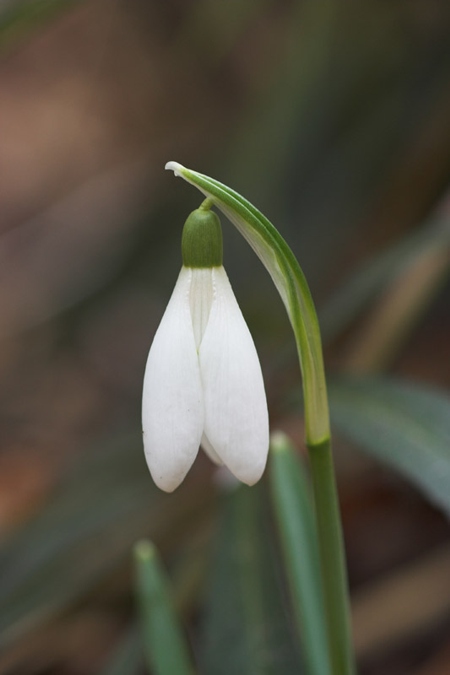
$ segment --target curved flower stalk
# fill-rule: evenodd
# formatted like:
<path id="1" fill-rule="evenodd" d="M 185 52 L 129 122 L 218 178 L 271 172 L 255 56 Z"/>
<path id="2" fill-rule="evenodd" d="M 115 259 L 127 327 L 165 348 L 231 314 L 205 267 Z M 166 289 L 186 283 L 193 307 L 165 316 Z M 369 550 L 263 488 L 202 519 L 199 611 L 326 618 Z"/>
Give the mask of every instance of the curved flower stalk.
<path id="1" fill-rule="evenodd" d="M 183 265 L 171 298 L 151 346 L 144 379 L 143 408 L 142 412 L 145 454 L 154 482 L 163 490 L 171 492 L 181 483 L 196 457 L 200 445 L 215 463 L 224 464 L 242 482 L 252 485 L 259 480 L 265 468 L 269 444 L 268 412 L 261 370 L 254 343 L 236 300 L 222 263 L 222 245 L 220 224 L 217 216 L 206 205 L 190 215 L 185 224 L 182 241 Z"/>
<path id="2" fill-rule="evenodd" d="M 167 162 L 166 167 L 199 189 L 207 198 L 207 202 L 218 207 L 237 228 L 261 260 L 272 278 L 286 308 L 294 332 L 303 380 L 306 441 L 309 453 L 320 554 L 321 573 L 327 626 L 327 633 L 332 675 L 351 675 L 355 672 L 353 654 L 351 646 L 348 592 L 342 531 L 332 457 L 328 403 L 320 333 L 316 312 L 306 280 L 292 251 L 276 229 L 255 207 L 236 192 L 214 179 L 186 168 L 175 162 Z"/>

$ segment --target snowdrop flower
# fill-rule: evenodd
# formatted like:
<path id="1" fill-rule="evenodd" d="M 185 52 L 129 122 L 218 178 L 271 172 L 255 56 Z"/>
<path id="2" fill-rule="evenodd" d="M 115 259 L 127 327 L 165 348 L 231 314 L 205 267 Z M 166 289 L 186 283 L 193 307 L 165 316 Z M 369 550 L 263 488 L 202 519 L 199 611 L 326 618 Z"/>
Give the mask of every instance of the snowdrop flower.
<path id="1" fill-rule="evenodd" d="M 265 468 L 269 443 L 268 412 L 261 369 L 253 341 L 222 265 L 222 238 L 219 217 L 204 205 L 190 215 L 184 227 L 182 241 L 183 265 L 172 295 L 150 349 L 144 379 L 142 419 L 146 460 L 155 483 L 169 493 L 179 486 L 195 459 L 200 445 L 215 463 L 224 465 L 241 481 L 250 485 L 258 481 Z"/>

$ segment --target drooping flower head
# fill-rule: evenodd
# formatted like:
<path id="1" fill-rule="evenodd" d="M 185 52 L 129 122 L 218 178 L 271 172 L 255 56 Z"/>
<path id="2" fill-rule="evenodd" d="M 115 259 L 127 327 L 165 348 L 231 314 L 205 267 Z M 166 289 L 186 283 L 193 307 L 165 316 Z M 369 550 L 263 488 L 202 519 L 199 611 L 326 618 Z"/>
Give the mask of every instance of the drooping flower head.
<path id="1" fill-rule="evenodd" d="M 147 463 L 155 483 L 163 490 L 171 492 L 181 483 L 196 457 L 200 445 L 215 463 L 225 465 L 239 480 L 250 485 L 258 481 L 264 471 L 269 444 L 268 413 L 261 368 L 253 341 L 222 265 L 222 236 L 219 218 L 206 203 L 188 217 L 183 230 L 182 243 L 183 265 L 169 303 L 152 343 L 145 372 L 142 411 L 144 446 Z"/>

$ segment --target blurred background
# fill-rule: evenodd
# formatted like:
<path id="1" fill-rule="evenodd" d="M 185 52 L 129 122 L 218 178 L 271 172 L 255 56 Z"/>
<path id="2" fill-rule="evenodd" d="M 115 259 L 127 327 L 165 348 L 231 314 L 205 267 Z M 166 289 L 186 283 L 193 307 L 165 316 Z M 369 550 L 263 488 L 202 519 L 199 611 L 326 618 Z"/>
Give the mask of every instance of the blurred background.
<path id="1" fill-rule="evenodd" d="M 447 475 L 438 500 L 424 497 L 419 468 L 414 485 L 379 461 L 402 465 L 397 452 L 408 432 L 413 446 L 424 429 L 408 428 L 408 420 L 438 420 L 448 453 L 450 364 L 449 261 L 450 217 L 450 7 L 448 0 L 228 0 L 126 0 L 1 0 L 0 13 L 0 673 L 82 675 L 111 672 L 126 653 L 128 674 L 144 672 L 136 644 L 130 549 L 139 537 L 150 536 L 161 550 L 174 584 L 175 598 L 195 652 L 206 664 L 216 639 L 203 628 L 214 599 L 207 589 L 222 582 L 216 565 L 223 490 L 208 459 L 200 455 L 182 487 L 170 497 L 157 491 L 148 474 L 140 441 L 140 400 L 145 358 L 181 266 L 180 235 L 185 218 L 202 200 L 198 192 L 163 169 L 166 161 L 174 160 L 231 185 L 264 212 L 291 245 L 310 283 L 322 326 L 336 435 L 335 450 L 352 593 L 355 642 L 362 675 L 443 675 L 450 672 L 450 555 L 448 519 L 440 507 L 449 496 L 450 463 L 430 457 L 438 477 Z M 262 360 L 273 428 L 285 429 L 303 452 L 299 375 L 294 342 L 284 309 L 263 267 L 229 223 L 224 223 L 225 265 Z M 373 430 L 365 437 L 352 412 L 362 403 L 372 416 Z M 413 415 L 405 402 L 411 391 L 419 396 Z M 386 405 L 378 416 L 371 397 Z"/>

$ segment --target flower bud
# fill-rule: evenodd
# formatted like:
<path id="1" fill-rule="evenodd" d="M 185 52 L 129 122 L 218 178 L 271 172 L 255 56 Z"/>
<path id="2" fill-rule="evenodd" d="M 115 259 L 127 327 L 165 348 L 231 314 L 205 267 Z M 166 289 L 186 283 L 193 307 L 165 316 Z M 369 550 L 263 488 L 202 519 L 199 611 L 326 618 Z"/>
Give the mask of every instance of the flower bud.
<path id="1" fill-rule="evenodd" d="M 182 236 L 182 248 L 183 266 L 190 268 L 205 268 L 220 267 L 222 264 L 223 251 L 222 240 L 222 232 L 219 218 L 216 213 L 204 207 L 200 207 L 191 213 L 187 219 L 184 226 Z"/>

